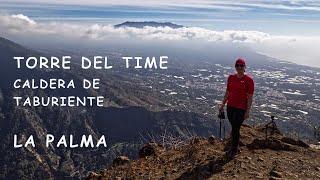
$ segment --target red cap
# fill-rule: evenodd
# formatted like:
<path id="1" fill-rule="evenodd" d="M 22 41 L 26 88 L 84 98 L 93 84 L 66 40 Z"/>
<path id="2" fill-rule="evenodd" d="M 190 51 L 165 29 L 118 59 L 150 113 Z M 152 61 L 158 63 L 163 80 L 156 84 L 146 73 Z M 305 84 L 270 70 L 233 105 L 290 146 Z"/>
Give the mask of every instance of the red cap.
<path id="1" fill-rule="evenodd" d="M 246 65 L 245 60 L 241 58 L 239 58 L 237 59 L 235 64 L 237 64 Z"/>

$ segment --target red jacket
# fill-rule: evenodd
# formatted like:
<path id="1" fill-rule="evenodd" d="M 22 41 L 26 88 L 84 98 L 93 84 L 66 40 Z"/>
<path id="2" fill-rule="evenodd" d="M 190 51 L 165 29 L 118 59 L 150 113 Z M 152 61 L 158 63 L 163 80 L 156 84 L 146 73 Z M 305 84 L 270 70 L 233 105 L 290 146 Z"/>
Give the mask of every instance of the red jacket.
<path id="1" fill-rule="evenodd" d="M 238 78 L 236 74 L 235 74 L 228 76 L 227 87 L 227 91 L 229 92 L 227 101 L 227 105 L 233 107 L 245 110 L 247 110 L 248 93 L 249 94 L 253 94 L 254 92 L 254 83 L 253 79 L 249 76 L 248 75 L 244 75 L 242 78 Z"/>

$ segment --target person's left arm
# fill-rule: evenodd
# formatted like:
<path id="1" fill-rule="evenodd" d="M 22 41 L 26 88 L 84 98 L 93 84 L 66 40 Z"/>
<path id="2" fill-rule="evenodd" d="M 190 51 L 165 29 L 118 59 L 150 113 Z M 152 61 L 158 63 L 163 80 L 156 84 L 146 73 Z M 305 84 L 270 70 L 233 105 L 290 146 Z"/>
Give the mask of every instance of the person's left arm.
<path id="1" fill-rule="evenodd" d="M 248 94 L 247 99 L 247 107 L 245 115 L 245 118 L 243 119 L 248 119 L 249 117 L 250 112 L 252 104 L 253 98 L 253 94 Z"/>

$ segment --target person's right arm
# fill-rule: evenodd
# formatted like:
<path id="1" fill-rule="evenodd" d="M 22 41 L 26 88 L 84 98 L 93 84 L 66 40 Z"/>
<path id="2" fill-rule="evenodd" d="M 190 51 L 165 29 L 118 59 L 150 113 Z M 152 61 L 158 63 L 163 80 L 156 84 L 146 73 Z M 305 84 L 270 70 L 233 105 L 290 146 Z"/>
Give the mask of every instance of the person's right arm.
<path id="1" fill-rule="evenodd" d="M 219 108 L 220 111 L 222 111 L 224 107 L 227 102 L 228 97 L 229 93 L 229 92 L 230 91 L 226 90 L 223 101 L 222 102 Z"/>
<path id="2" fill-rule="evenodd" d="M 223 100 L 219 108 L 220 111 L 222 111 L 224 107 L 227 102 L 229 93 L 230 85 L 230 75 L 227 80 L 227 86 Z"/>

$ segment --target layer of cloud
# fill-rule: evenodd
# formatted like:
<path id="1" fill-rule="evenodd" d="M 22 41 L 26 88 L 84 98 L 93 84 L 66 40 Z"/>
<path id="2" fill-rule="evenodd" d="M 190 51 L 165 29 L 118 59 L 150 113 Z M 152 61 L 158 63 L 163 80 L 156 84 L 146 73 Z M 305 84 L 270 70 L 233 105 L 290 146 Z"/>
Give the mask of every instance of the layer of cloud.
<path id="1" fill-rule="evenodd" d="M 226 43 L 244 46 L 265 54 L 269 56 L 307 65 L 320 67 L 318 48 L 320 45 L 320 37 L 288 36 L 275 36 L 267 33 L 256 31 L 240 31 L 232 30 L 218 31 L 196 27 L 186 27 L 175 29 L 167 27 L 146 27 L 141 29 L 132 27 L 114 28 L 113 25 L 103 25 L 95 24 L 91 25 L 79 24 L 75 24 L 63 22 L 47 22 L 39 23 L 22 14 L 16 15 L 4 15 L 0 16 L 0 33 L 7 37 L 22 38 L 25 43 L 33 43 L 39 41 L 44 44 L 54 41 L 64 44 L 71 42 L 81 42 L 90 41 L 90 43 L 104 43 L 115 44 L 119 42 L 123 42 L 123 44 L 132 44 L 137 41 L 142 41 L 156 43 L 164 43 L 169 49 L 172 44 L 179 42 L 185 43 L 190 49 L 194 44 L 222 43 Z M 201 48 L 206 48 L 202 46 Z"/>
<path id="2" fill-rule="evenodd" d="M 21 34 L 54 35 L 62 35 L 75 36 L 99 40 L 105 40 L 116 37 L 123 38 L 135 38 L 147 40 L 198 40 L 215 41 L 238 42 L 244 42 L 249 43 L 260 42 L 270 38 L 269 34 L 257 31 L 237 31 L 231 30 L 221 31 L 217 31 L 196 27 L 186 27 L 174 29 L 169 27 L 150 27 L 138 28 L 130 27 L 114 28 L 113 25 L 101 25 L 97 24 L 91 25 L 85 25 L 62 23 L 53 22 L 49 23 L 37 23 L 28 17 L 21 14 L 17 15 L 5 16 L 6 15 L 0 16 L 0 27 L 3 34 Z"/>

